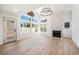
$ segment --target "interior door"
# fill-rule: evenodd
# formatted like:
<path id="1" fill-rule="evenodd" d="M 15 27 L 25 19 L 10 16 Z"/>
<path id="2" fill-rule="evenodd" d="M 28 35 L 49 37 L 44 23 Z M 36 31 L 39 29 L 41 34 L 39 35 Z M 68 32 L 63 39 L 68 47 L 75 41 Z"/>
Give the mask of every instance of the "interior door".
<path id="1" fill-rule="evenodd" d="M 17 37 L 16 32 L 16 19 L 7 17 L 4 17 L 3 20 L 4 24 L 3 22 L 4 30 L 4 43 L 6 43 L 16 41 Z"/>

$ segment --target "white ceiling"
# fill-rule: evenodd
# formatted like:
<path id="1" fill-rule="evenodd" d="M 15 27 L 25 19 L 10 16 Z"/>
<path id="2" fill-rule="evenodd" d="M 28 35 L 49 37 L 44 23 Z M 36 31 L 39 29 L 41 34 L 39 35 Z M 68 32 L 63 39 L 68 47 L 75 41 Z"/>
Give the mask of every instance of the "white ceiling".
<path id="1" fill-rule="evenodd" d="M 9 12 L 14 14 L 18 15 L 22 12 L 26 13 L 34 9 L 38 9 L 38 8 L 46 6 L 48 4 L 4 4 L 0 5 L 0 10 L 3 11 Z M 54 10 L 52 11 L 64 10 L 71 11 L 72 9 L 72 5 L 66 4 L 60 4 L 62 5 L 58 4 L 50 4 L 49 6 Z M 18 9 L 18 11 L 14 11 L 14 9 Z"/>
<path id="2" fill-rule="evenodd" d="M 17 14 L 23 12 L 28 12 L 34 9 L 38 8 L 45 5 L 41 4 L 37 4 L 39 5 L 33 4 L 2 4 L 4 5 L 0 5 L 1 8 L 0 9 L 3 11 L 9 12 L 15 14 Z M 14 12 L 14 9 L 18 9 L 17 13 L 15 10 Z"/>
<path id="3" fill-rule="evenodd" d="M 70 11 L 68 12 L 72 11 L 72 4 L 58 4 L 54 5 L 50 5 L 52 8 L 52 10 L 57 11 L 59 10 Z"/>

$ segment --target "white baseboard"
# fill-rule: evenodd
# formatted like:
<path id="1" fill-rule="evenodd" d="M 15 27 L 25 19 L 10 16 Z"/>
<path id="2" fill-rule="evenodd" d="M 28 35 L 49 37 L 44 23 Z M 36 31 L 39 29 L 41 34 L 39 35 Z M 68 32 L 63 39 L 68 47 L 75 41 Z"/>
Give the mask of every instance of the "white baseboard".
<path id="1" fill-rule="evenodd" d="M 79 48 L 79 43 L 76 41 L 72 39 L 74 43 L 75 43 L 78 48 Z"/>

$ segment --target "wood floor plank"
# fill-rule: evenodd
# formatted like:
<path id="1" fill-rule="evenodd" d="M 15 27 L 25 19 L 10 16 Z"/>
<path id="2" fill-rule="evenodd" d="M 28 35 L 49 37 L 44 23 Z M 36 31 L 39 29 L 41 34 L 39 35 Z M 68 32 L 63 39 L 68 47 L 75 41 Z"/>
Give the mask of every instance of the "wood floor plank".
<path id="1" fill-rule="evenodd" d="M 0 55 L 79 55 L 79 48 L 77 48 L 73 41 L 71 40 L 73 39 L 64 39 L 66 38 L 62 39 L 64 38 L 58 39 L 47 36 L 43 36 L 39 35 L 37 36 L 33 37 L 35 36 L 31 36 L 28 38 L 18 41 L 6 44 L 0 46 Z"/>

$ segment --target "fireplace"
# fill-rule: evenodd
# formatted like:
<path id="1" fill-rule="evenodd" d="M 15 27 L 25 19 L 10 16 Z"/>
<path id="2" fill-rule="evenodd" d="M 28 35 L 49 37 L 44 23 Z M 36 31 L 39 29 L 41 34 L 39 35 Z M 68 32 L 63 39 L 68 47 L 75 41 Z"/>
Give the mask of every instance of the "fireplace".
<path id="1" fill-rule="evenodd" d="M 61 38 L 61 31 L 59 30 L 53 30 L 52 35 L 54 37 Z"/>

